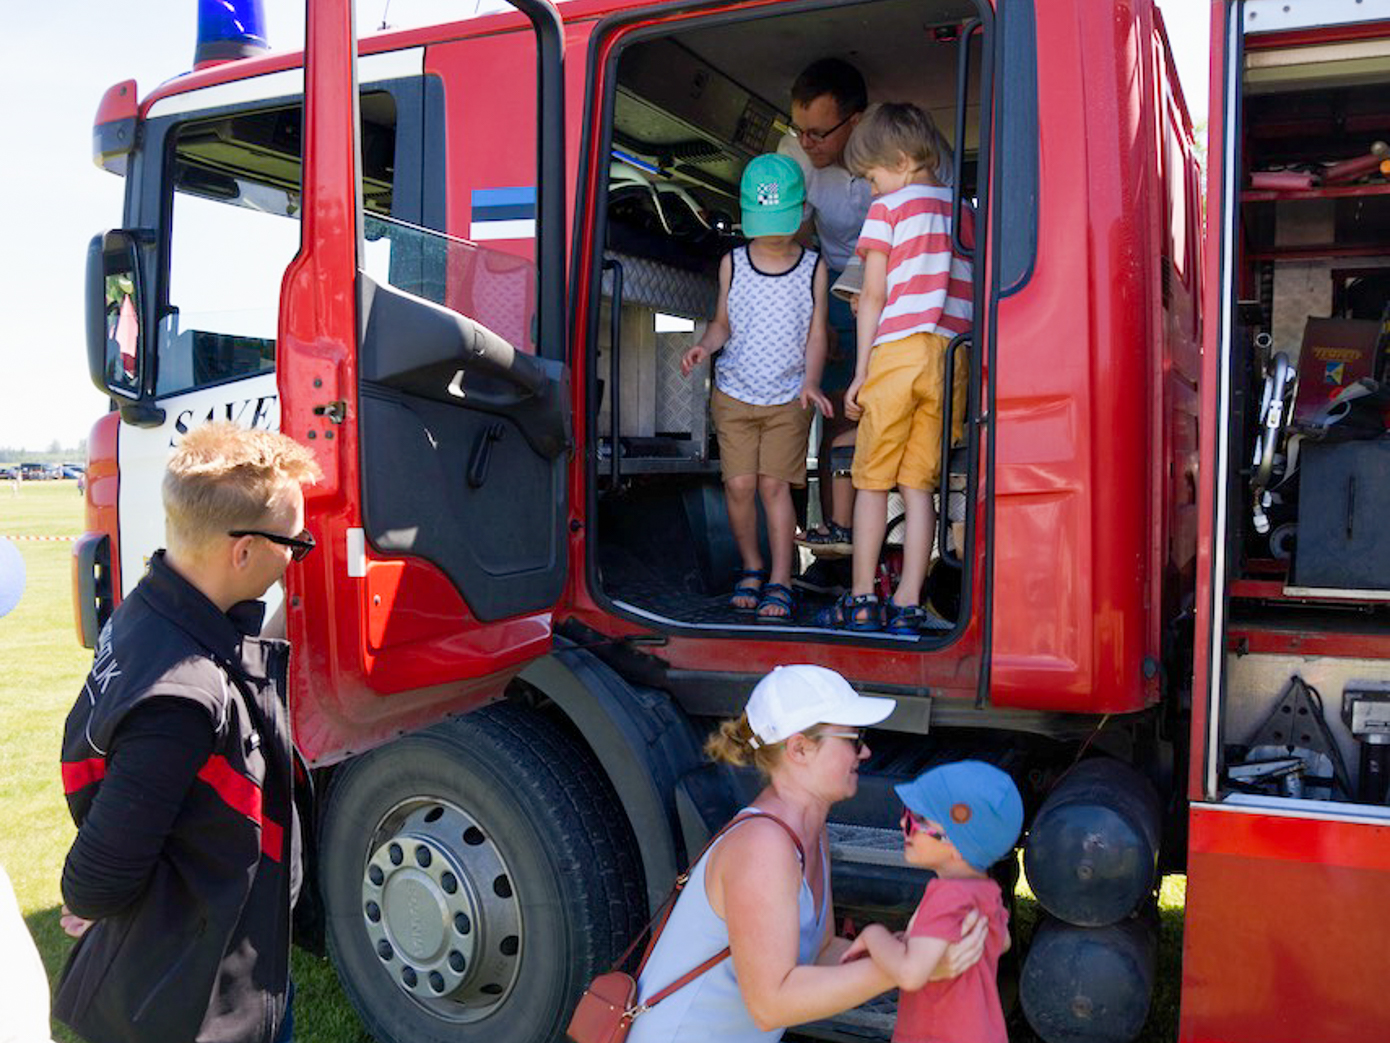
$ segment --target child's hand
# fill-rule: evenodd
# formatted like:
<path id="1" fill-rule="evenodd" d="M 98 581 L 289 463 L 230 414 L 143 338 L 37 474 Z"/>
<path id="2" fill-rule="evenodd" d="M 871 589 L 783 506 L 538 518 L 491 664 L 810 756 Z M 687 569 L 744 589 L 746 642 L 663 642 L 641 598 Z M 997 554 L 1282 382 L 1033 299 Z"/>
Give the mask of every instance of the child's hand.
<path id="1" fill-rule="evenodd" d="M 856 421 L 860 419 L 864 410 L 858 401 L 858 396 L 862 388 L 864 381 L 857 376 L 845 392 L 844 399 L 844 409 L 846 418 Z"/>
<path id="2" fill-rule="evenodd" d="M 869 924 L 859 933 L 840 957 L 840 963 L 845 964 L 870 955 L 869 943 L 870 935 L 876 932 L 888 933 L 885 928 L 878 924 Z"/>
<path id="3" fill-rule="evenodd" d="M 829 418 L 833 417 L 833 407 L 828 399 L 821 391 L 819 386 L 803 385 L 799 398 L 802 409 L 809 409 L 814 404 L 824 417 Z"/>
<path id="4" fill-rule="evenodd" d="M 868 956 L 868 949 L 862 931 L 841 955 L 839 960 L 839 964 L 846 964 Z"/>
<path id="5" fill-rule="evenodd" d="M 696 344 L 683 355 L 680 364 L 683 377 L 688 377 L 695 367 L 705 360 L 709 354 L 708 350 L 701 344 Z"/>

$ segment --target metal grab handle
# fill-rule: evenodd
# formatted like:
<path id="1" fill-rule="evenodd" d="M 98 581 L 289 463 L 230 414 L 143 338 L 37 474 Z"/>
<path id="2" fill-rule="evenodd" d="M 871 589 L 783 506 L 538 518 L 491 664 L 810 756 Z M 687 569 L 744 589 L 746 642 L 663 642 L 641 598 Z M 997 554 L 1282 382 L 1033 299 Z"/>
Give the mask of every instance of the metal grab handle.
<path id="1" fill-rule="evenodd" d="M 609 372 L 610 394 L 610 480 L 615 487 L 619 484 L 621 467 L 620 424 L 620 369 L 619 348 L 621 337 L 621 315 L 624 271 L 621 262 L 611 258 L 603 260 L 603 269 L 612 271 L 612 290 L 610 298 L 610 363 Z"/>
<path id="2" fill-rule="evenodd" d="M 964 146 L 966 130 L 966 114 L 970 59 L 970 41 L 975 31 L 982 26 L 981 18 L 971 18 L 962 27 L 959 43 L 957 104 L 953 164 L 952 241 L 955 251 L 964 258 L 973 258 L 975 249 L 966 247 L 960 233 L 964 208 L 963 189 Z"/>
<path id="3" fill-rule="evenodd" d="M 954 567 L 962 567 L 961 559 L 956 553 L 947 551 L 947 542 L 950 487 L 949 462 L 953 446 L 952 433 L 954 417 L 954 374 L 957 353 L 974 342 L 970 330 L 955 336 L 948 345 L 943 360 L 943 388 L 941 458 L 939 485 L 940 505 L 937 517 L 937 538 L 940 555 L 943 562 Z"/>
<path id="4" fill-rule="evenodd" d="M 1257 439 L 1253 463 L 1256 470 L 1251 482 L 1252 489 L 1261 490 L 1268 486 L 1273 473 L 1274 459 L 1284 424 L 1284 400 L 1285 392 L 1293 375 L 1293 369 L 1286 353 L 1278 352 L 1270 361 L 1262 392 L 1258 421 L 1262 429 Z"/>

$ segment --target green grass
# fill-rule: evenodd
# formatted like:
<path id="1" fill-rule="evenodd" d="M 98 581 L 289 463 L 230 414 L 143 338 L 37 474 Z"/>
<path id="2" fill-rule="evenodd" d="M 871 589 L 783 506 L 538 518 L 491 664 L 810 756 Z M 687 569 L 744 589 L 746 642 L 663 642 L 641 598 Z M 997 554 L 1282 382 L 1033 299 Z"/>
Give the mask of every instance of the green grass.
<path id="1" fill-rule="evenodd" d="M 90 652 L 77 645 L 71 602 L 71 542 L 16 541 L 26 564 L 26 589 L 17 609 L 0 619 L 0 809 L 0 860 L 12 879 L 20 905 L 51 978 L 55 978 L 70 947 L 58 924 L 59 875 L 74 832 L 62 796 L 58 767 L 63 723 L 90 664 Z M 297 989 L 295 1038 L 302 1043 L 366 1043 L 369 1039 L 341 991 L 328 962 L 296 948 L 292 970 Z M 0 482 L 0 535 L 74 535 L 82 531 L 82 506 L 72 481 L 25 483 L 18 498 Z M 1179 876 L 1166 879 L 1160 897 L 1161 927 L 1156 988 L 1142 1043 L 1170 1043 L 1176 1038 L 1185 880 Z M 1024 940 L 1031 935 L 1039 909 L 1024 881 L 1019 886 L 1018 919 Z M 64 1027 L 54 1025 L 55 1040 L 78 1043 Z M 1014 1033 L 1013 1043 L 1033 1043 L 1027 1031 Z"/>
<path id="2" fill-rule="evenodd" d="M 52 981 L 56 978 L 71 944 L 59 926 L 61 864 L 74 834 L 58 774 L 63 724 L 90 665 L 91 653 L 77 643 L 71 600 L 71 542 L 16 541 L 26 566 L 25 591 L 17 607 L 0 621 L 0 804 L 0 860 L 12 880 L 21 909 Z M 297 989 L 295 1038 L 302 1043 L 365 1043 L 369 1039 L 342 992 L 328 962 L 296 948 L 292 967 Z M 0 482 L 0 535 L 77 535 L 83 528 L 82 502 L 72 481 L 26 482 L 17 498 L 5 482 Z M 77 1038 L 55 1022 L 54 1037 L 64 1043 L 78 1043 Z"/>

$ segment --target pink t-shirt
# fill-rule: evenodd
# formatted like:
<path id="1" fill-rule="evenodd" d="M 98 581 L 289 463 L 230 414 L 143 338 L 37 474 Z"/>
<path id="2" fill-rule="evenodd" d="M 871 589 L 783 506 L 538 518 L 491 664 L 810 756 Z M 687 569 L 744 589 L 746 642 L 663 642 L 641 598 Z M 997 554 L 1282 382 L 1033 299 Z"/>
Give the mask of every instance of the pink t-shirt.
<path id="1" fill-rule="evenodd" d="M 912 184 L 873 200 L 856 248 L 861 257 L 873 249 L 887 254 L 886 296 L 873 346 L 896 341 L 918 332 L 935 333 L 949 338 L 970 328 L 973 308 L 972 262 L 954 253 L 951 237 L 952 217 L 952 189 L 942 187 Z M 970 209 L 964 208 L 963 241 L 971 242 Z"/>
<path id="2" fill-rule="evenodd" d="M 908 930 L 908 937 L 929 937 L 955 941 L 960 938 L 962 921 L 970 909 L 977 908 L 990 921 L 983 956 L 975 965 L 954 979 L 929 983 L 919 990 L 901 992 L 893 1043 L 1009 1043 L 997 983 L 997 968 L 1008 934 L 1008 917 L 998 884 L 992 880 L 945 880 L 938 878 L 929 883 Z"/>

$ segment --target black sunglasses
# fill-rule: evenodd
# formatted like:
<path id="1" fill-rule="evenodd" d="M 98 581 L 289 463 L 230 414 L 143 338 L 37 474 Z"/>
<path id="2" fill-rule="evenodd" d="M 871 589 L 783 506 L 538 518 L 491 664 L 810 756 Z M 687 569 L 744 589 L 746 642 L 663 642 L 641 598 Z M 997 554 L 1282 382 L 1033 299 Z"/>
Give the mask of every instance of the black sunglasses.
<path id="1" fill-rule="evenodd" d="M 853 112 L 827 130 L 805 130 L 794 125 L 791 126 L 792 133 L 799 139 L 803 139 L 817 145 L 822 143 L 852 119 L 857 113 Z"/>
<path id="2" fill-rule="evenodd" d="M 227 535 L 233 537 L 255 536 L 263 538 L 278 545 L 290 547 L 292 559 L 297 562 L 302 560 L 316 547 L 316 542 L 309 531 L 305 529 L 296 536 L 287 536 L 256 530 L 230 530 Z"/>

